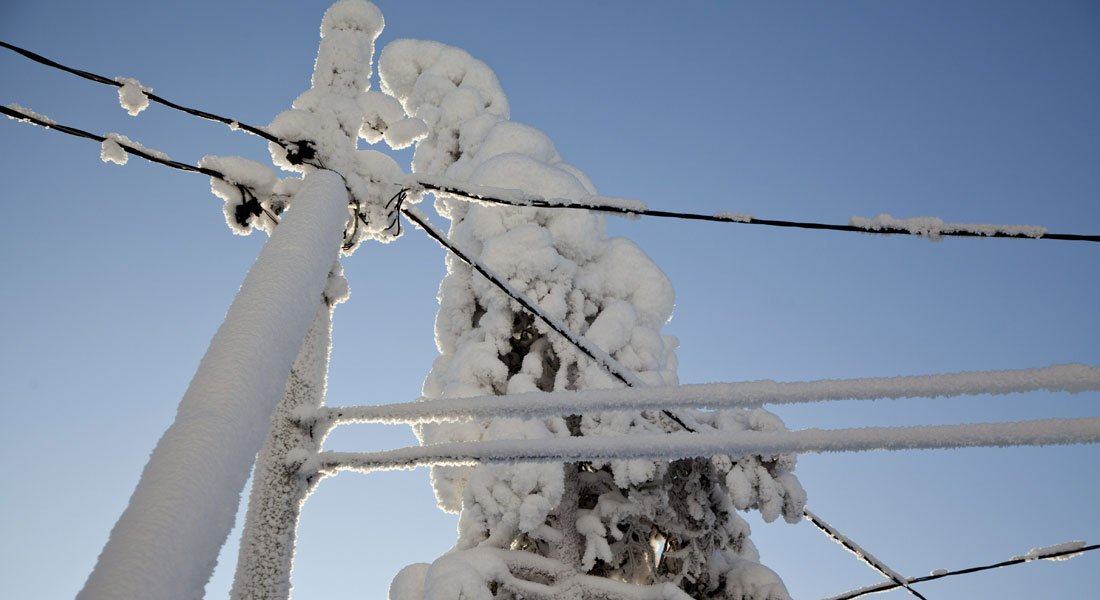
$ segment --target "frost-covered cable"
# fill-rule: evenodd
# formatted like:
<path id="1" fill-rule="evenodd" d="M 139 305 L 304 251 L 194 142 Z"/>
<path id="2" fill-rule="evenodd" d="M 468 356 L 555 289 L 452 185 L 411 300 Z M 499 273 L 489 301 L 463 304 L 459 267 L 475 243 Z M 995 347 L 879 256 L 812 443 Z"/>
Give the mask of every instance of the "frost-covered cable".
<path id="1" fill-rule="evenodd" d="M 160 96 L 147 91 L 143 94 L 151 101 L 188 114 L 227 125 L 232 129 L 240 129 L 274 143 L 285 146 L 287 142 L 260 128 L 252 126 L 237 120 L 178 104 Z M 120 88 L 124 86 L 125 82 L 108 78 L 101 75 L 67 66 L 31 51 L 0 40 L 0 47 L 8 49 L 36 62 L 52 68 L 64 71 L 91 81 Z"/>
<path id="2" fill-rule="evenodd" d="M 869 219 L 866 225 L 852 224 L 845 225 L 755 218 L 750 215 L 729 213 L 707 214 L 654 210 L 637 203 L 610 203 L 601 197 L 580 201 L 548 198 L 509 190 L 480 190 L 475 186 L 466 186 L 451 182 L 444 183 L 430 179 L 419 179 L 415 182 L 423 189 L 486 203 L 520 207 L 529 207 L 553 209 L 582 209 L 628 216 L 644 216 L 780 227 L 867 233 L 906 235 L 930 235 L 920 229 L 891 221 L 879 223 Z M 942 224 L 957 228 L 940 229 L 932 236 L 1013 238 L 1100 242 L 1100 235 L 1068 234 L 1041 232 L 1037 229 L 1018 226 L 993 226 L 950 224 Z"/>
<path id="3" fill-rule="evenodd" d="M 820 429 L 766 432 L 749 430 L 719 433 L 696 433 L 638 434 L 616 437 L 587 436 L 521 440 L 515 439 L 444 443 L 367 453 L 324 452 L 313 466 L 322 470 L 349 470 L 364 471 L 406 469 L 434 465 L 469 465 L 481 463 L 566 462 L 628 459 L 668 460 L 719 455 L 740 456 L 794 453 L 856 452 L 878 450 L 899 450 L 1087 444 L 1100 443 L 1100 417 L 1038 420 L 1006 423 L 983 423 L 906 427 L 874 427 L 824 430 Z"/>
<path id="4" fill-rule="evenodd" d="M 931 575 L 905 579 L 909 584 L 935 580 L 947 577 L 974 573 L 1022 564 L 1039 560 L 1063 561 L 1084 553 L 1100 549 L 1100 544 L 1086 546 L 1078 543 L 1060 544 L 1049 549 L 1042 549 L 1034 550 L 1026 555 L 1013 558 L 1002 562 L 950 571 L 943 570 L 935 572 Z M 901 586 L 890 582 L 868 586 L 830 597 L 826 600 L 850 600 L 867 595 L 891 590 Z M 1063 546 L 1072 546 L 1067 548 Z"/>
<path id="5" fill-rule="evenodd" d="M 322 417 L 337 423 L 419 423 L 453 421 L 494 416 L 535 417 L 601 411 L 699 407 L 711 409 L 756 408 L 766 405 L 796 404 L 826 401 L 953 397 L 989 394 L 996 395 L 1031 392 L 1039 390 L 1075 393 L 1100 390 L 1100 367 L 1072 364 L 1030 369 L 962 372 L 949 374 L 788 382 L 758 381 L 636 388 L 629 391 L 610 389 L 574 391 L 533 392 L 500 396 L 495 395 L 464 398 L 430 399 L 421 398 L 411 402 L 374 406 L 332 407 L 327 409 Z"/>
<path id="6" fill-rule="evenodd" d="M 875 556 L 863 549 L 860 545 L 841 533 L 828 523 L 806 508 L 803 513 L 806 519 L 824 533 L 859 559 L 899 586 L 903 588 L 912 595 L 923 600 L 927 600 L 923 595 L 911 588 L 907 580 Z"/>
<path id="7" fill-rule="evenodd" d="M 507 295 L 590 358 L 623 384 L 633 388 L 644 388 L 645 384 L 636 374 L 623 366 L 606 352 L 581 335 L 570 331 L 564 323 L 547 313 L 508 282 L 493 272 L 479 261 L 456 247 L 449 239 L 414 208 L 402 208 L 401 212 L 439 243 L 495 285 Z M 662 409 L 662 413 L 687 432 L 695 432 L 678 417 L 666 409 Z"/>

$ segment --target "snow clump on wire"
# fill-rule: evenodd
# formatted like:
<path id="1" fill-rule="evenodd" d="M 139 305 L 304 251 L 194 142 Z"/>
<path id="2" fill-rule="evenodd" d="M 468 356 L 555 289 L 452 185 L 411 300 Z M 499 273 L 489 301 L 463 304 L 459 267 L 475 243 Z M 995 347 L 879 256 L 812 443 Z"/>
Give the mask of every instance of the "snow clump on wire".
<path id="1" fill-rule="evenodd" d="M 456 549 L 431 565 L 410 566 L 393 581 L 390 599 L 512 598 L 558 589 L 612 598 L 639 598 L 645 588 L 665 598 L 771 599 L 789 597 L 779 577 L 762 565 L 739 510 L 758 509 L 766 520 L 800 521 L 806 497 L 793 473 L 794 455 L 721 456 L 672 461 L 618 460 L 572 464 L 522 464 L 432 468 L 432 481 L 441 509 L 461 513 Z M 577 333 L 581 333 L 649 385 L 676 385 L 676 339 L 659 332 L 673 311 L 674 292 L 666 277 L 635 243 L 606 235 L 603 217 L 587 211 L 488 206 L 440 195 L 435 208 L 451 221 L 449 238 Z M 549 138 L 534 128 L 508 120 L 508 102 L 491 69 L 462 50 L 431 41 L 397 40 L 385 47 L 378 62 L 382 93 L 359 97 L 369 111 L 360 134 L 369 141 L 385 140 L 396 123 L 423 123 L 413 158 L 413 173 L 474 185 L 516 189 L 550 198 L 579 200 L 597 193 L 584 173 L 563 161 Z M 447 399 L 496 394 L 622 387 L 605 369 L 532 317 L 471 268 L 449 254 L 446 276 L 440 286 L 436 338 L 440 354 L 423 386 L 426 399 Z M 599 436 L 610 446 L 630 433 L 680 431 L 681 426 L 662 411 L 608 412 L 534 419 L 501 418 L 418 425 L 416 431 L 423 444 L 480 440 Z M 764 409 L 680 410 L 676 417 L 699 432 L 784 431 L 782 421 Z"/>
<path id="2" fill-rule="evenodd" d="M 152 88 L 145 87 L 136 79 L 119 76 L 115 78 L 115 81 L 122 84 L 118 90 L 119 101 L 122 108 L 126 110 L 130 116 L 136 116 L 146 109 L 149 104 L 149 99 L 147 94 L 152 93 Z"/>

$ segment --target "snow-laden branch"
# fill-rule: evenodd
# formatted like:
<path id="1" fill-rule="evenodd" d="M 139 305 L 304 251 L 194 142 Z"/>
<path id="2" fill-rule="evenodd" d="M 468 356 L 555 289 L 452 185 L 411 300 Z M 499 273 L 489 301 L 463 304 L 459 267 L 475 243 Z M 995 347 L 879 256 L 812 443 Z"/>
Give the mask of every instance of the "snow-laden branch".
<path id="1" fill-rule="evenodd" d="M 455 421 L 473 418 L 498 417 L 533 417 L 601 411 L 699 407 L 712 409 L 755 408 L 764 405 L 792 404 L 824 401 L 951 397 L 988 394 L 993 395 L 1030 392 L 1041 390 L 1072 393 L 1100 390 L 1100 368 L 1077 364 L 1028 369 L 962 372 L 949 374 L 786 382 L 763 381 L 699 384 L 665 387 L 544 392 L 436 400 L 422 398 L 416 401 L 377 406 L 334 407 L 323 410 L 320 420 L 331 420 L 334 424 L 379 422 L 392 424 Z"/>
<path id="2" fill-rule="evenodd" d="M 364 472 L 412 468 L 435 465 L 468 465 L 480 463 L 567 462 L 625 459 L 669 460 L 718 455 L 740 456 L 797 453 L 856 452 L 860 451 L 1058 445 L 1100 443 L 1100 416 L 1071 419 L 1053 419 L 1016 422 L 904 427 L 874 427 L 826 430 L 813 429 L 785 432 L 742 431 L 736 434 L 710 433 L 637 434 L 619 437 L 570 437 L 530 440 L 497 440 L 445 443 L 369 453 L 324 452 L 312 467 L 325 471 L 352 470 Z"/>

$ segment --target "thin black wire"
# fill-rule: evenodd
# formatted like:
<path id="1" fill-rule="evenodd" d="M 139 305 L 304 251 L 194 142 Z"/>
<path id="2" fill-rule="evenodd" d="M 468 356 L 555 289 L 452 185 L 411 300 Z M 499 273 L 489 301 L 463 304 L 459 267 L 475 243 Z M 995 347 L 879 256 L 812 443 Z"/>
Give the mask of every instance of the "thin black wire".
<path id="1" fill-rule="evenodd" d="M 454 187 L 418 181 L 419 186 L 426 190 L 438 192 L 483 202 L 510 206 L 561 209 L 581 209 L 632 216 L 636 215 L 656 217 L 794 228 L 897 235 L 921 235 L 905 229 L 886 227 L 876 230 L 870 230 L 852 225 L 844 225 L 765 219 L 750 217 L 737 217 L 645 209 L 635 210 L 629 208 L 583 201 L 567 203 L 552 202 L 541 198 L 526 198 L 521 201 L 506 199 L 473 192 Z M 968 237 L 983 237 L 1100 242 L 1100 235 L 1045 233 L 1040 236 L 1031 236 L 1021 233 L 995 232 L 988 234 L 964 231 L 942 231 L 939 236 Z"/>
<path id="2" fill-rule="evenodd" d="M 278 217 L 269 210 L 261 205 L 247 186 L 231 181 L 226 175 L 217 170 L 204 167 L 200 167 L 160 157 L 133 146 L 117 140 L 113 140 L 128 153 L 138 156 L 148 161 L 185 172 L 201 174 L 219 179 L 238 188 L 242 194 L 243 206 L 248 206 L 250 202 L 254 202 L 256 207 L 275 223 L 279 223 Z M 45 120 L 41 118 L 14 110 L 4 106 L 0 106 L 0 113 L 15 119 L 28 122 L 44 128 L 50 129 L 76 137 L 93 140 L 101 143 L 110 138 L 77 128 Z M 258 211 L 252 211 L 259 217 Z"/>
<path id="3" fill-rule="evenodd" d="M 952 576 L 968 574 L 1011 566 L 1043 559 L 1052 559 L 1100 549 L 1100 543 L 1075 549 L 1058 551 L 1031 557 L 1020 557 L 992 564 L 967 568 L 925 576 L 907 579 L 907 583 L 911 584 L 934 580 Z M 840 595 L 831 597 L 830 600 L 849 600 L 866 595 L 894 589 L 901 586 L 893 581 L 844 593 Z"/>
<path id="4" fill-rule="evenodd" d="M 170 108 L 184 112 L 188 114 L 227 125 L 231 127 L 240 129 L 286 148 L 289 143 L 260 128 L 215 114 L 178 104 L 151 92 L 144 93 L 152 101 Z M 0 46 L 17 53 L 31 60 L 52 68 L 58 69 L 95 82 L 116 87 L 122 87 L 122 83 L 95 73 L 70 67 L 57 62 L 31 51 L 0 40 Z"/>
<path id="5" fill-rule="evenodd" d="M 553 322 L 539 318 L 538 312 L 524 297 L 512 294 L 507 287 L 496 275 L 479 264 L 454 245 L 445 237 L 440 235 L 413 212 L 405 208 L 400 208 L 402 213 L 443 247 L 452 253 L 492 283 L 505 294 L 518 303 L 533 316 L 540 319 L 549 327 L 572 344 L 579 350 L 595 362 L 604 366 L 608 373 L 628 387 L 633 387 L 633 383 L 621 374 L 605 365 L 586 348 L 576 342 L 572 333 L 556 326 Z M 693 433 L 696 432 L 668 409 L 662 409 L 662 414 L 669 418 L 686 431 Z"/>
<path id="6" fill-rule="evenodd" d="M 541 208 L 583 209 L 608 213 L 682 219 L 781 227 L 895 235 L 921 235 L 906 229 L 887 227 L 872 231 L 858 226 L 767 219 L 726 217 L 712 214 L 691 213 L 645 209 L 633 210 L 623 207 L 596 203 L 576 202 L 566 204 L 550 202 L 544 199 L 530 198 L 520 202 L 470 192 L 457 188 L 425 182 L 417 182 L 423 189 L 440 192 L 485 202 L 511 206 L 531 206 Z M 307 142 L 294 142 L 282 139 L 262 129 L 237 120 L 178 104 L 148 91 L 145 95 L 152 101 L 179 111 L 246 131 L 284 148 L 288 153 L 288 160 L 295 165 L 316 158 L 313 150 Z M 1 46 L 43 65 L 70 73 L 95 82 L 120 88 L 122 83 L 95 73 L 69 67 L 31 51 L 0 40 Z M 1021 233 L 995 232 L 989 234 L 965 231 L 943 231 L 939 236 L 962 237 L 983 237 L 1100 242 L 1100 235 L 1045 233 L 1039 236 L 1031 236 Z"/>
<path id="7" fill-rule="evenodd" d="M 40 118 L 17 111 L 4 106 L 0 106 L 0 113 L 18 120 L 25 121 L 45 128 L 54 130 L 74 136 L 93 140 L 101 143 L 109 138 L 77 128 L 44 120 Z M 224 174 L 213 169 L 195 166 L 154 155 L 120 141 L 113 140 L 128 152 L 152 162 L 183 171 L 203 174 L 221 179 L 230 183 Z"/>

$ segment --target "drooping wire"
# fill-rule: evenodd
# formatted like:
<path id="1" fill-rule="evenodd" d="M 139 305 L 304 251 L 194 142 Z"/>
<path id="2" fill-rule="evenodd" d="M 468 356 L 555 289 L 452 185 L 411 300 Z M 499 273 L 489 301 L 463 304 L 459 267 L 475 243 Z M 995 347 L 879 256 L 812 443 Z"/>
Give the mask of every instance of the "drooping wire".
<path id="1" fill-rule="evenodd" d="M 0 113 L 17 120 L 28 122 L 49 129 L 77 137 L 89 139 L 101 143 L 110 138 L 77 128 L 42 119 L 36 116 L 23 113 L 4 106 L 0 106 Z M 120 146 L 130 153 L 150 161 L 182 171 L 202 174 L 224 180 L 236 186 L 233 182 L 229 182 L 225 175 L 218 171 L 209 168 L 196 166 L 160 157 L 120 141 L 114 140 Z"/>
<path id="2" fill-rule="evenodd" d="M 232 119 L 208 112 L 178 104 L 151 92 L 144 92 L 150 101 L 194 116 L 224 124 L 232 128 L 238 128 L 268 141 L 285 147 L 287 142 L 260 128 Z M 123 87 L 122 83 L 95 73 L 67 66 L 31 51 L 0 40 L 0 46 L 17 53 L 33 61 L 49 67 L 67 72 L 91 81 L 116 87 Z"/>
<path id="3" fill-rule="evenodd" d="M 451 185 L 441 185 L 435 182 L 417 181 L 417 185 L 423 189 L 479 201 L 510 206 L 567 209 L 582 209 L 631 216 L 642 216 L 781 227 L 893 235 L 921 235 L 920 233 L 897 227 L 885 226 L 872 230 L 860 226 L 756 218 L 749 216 L 733 216 L 633 208 L 602 203 L 581 201 L 557 202 L 530 195 L 519 201 L 467 190 Z M 305 163 L 324 168 L 323 164 L 318 164 L 314 149 L 308 141 L 291 141 L 282 139 L 261 128 L 209 112 L 181 105 L 148 91 L 146 95 L 151 101 L 197 117 L 225 124 L 234 129 L 240 129 L 283 147 L 288 152 L 288 161 L 295 165 Z M 1046 232 L 1036 236 L 1023 233 L 1000 231 L 987 232 L 943 230 L 936 234 L 943 237 L 982 237 L 1100 242 L 1100 235 L 1050 233 Z M 69 67 L 31 51 L 0 40 L 0 45 L 42 65 L 61 70 L 95 82 L 120 88 L 122 83 L 95 73 Z"/>
<path id="4" fill-rule="evenodd" d="M 930 581 L 953 576 L 968 574 L 1007 567 L 1040 560 L 1057 559 L 1100 549 L 1100 544 L 1096 544 L 1073 549 L 1061 550 L 1029 556 L 1023 556 L 992 564 L 936 573 L 931 575 L 905 579 L 908 584 Z M 854 590 L 831 597 L 827 600 L 850 600 L 867 595 L 895 589 L 901 586 L 893 582 L 887 582 Z"/>
<path id="5" fill-rule="evenodd" d="M 530 207 L 554 209 L 580 209 L 631 216 L 644 216 L 779 227 L 897 235 L 921 235 L 907 229 L 886 226 L 873 230 L 853 225 L 846 225 L 766 219 L 759 219 L 751 216 L 690 213 L 626 207 L 595 202 L 577 201 L 553 201 L 535 196 L 526 196 L 521 201 L 463 189 L 455 186 L 419 181 L 418 183 L 423 189 L 487 203 L 518 207 Z M 972 231 L 945 231 L 938 232 L 938 236 L 967 237 L 982 237 L 1100 242 L 1100 235 L 1046 233 L 1036 236 L 1019 233 L 998 231 L 987 233 Z"/>
<path id="6" fill-rule="evenodd" d="M 217 170 L 206 167 L 200 167 L 162 157 L 122 141 L 116 140 L 81 129 L 65 125 L 11 109 L 5 106 L 0 106 L 0 113 L 11 118 L 80 138 L 89 139 L 100 143 L 111 139 L 128 153 L 138 156 L 148 161 L 185 172 L 201 174 L 221 180 L 237 188 L 242 193 L 242 203 L 237 207 L 235 217 L 238 222 L 243 224 L 247 223 L 248 215 L 259 216 L 262 212 L 275 223 L 279 223 L 278 217 L 268 209 L 263 206 L 248 187 L 229 179 L 227 175 Z"/>

